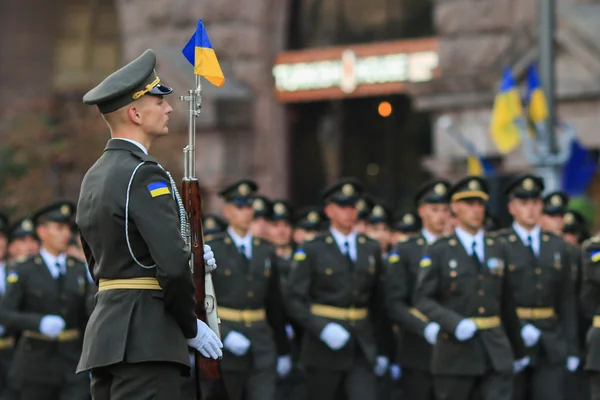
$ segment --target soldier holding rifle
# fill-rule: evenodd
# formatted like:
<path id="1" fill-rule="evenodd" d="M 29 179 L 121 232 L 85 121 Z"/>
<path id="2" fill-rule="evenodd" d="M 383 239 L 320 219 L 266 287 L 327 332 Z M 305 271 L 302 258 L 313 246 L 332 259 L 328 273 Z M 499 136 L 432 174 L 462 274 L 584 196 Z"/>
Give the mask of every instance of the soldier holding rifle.
<path id="1" fill-rule="evenodd" d="M 194 286 L 190 266 L 190 250 L 181 234 L 180 222 L 183 218 L 176 186 L 168 173 L 148 151 L 155 138 L 168 135 L 169 116 L 172 110 L 164 97 L 172 92 L 171 88 L 162 84 L 155 72 L 155 53 L 147 49 L 142 55 L 111 75 L 84 96 L 84 104 L 97 105 L 111 132 L 111 137 L 101 157 L 86 174 L 82 183 L 77 216 L 83 247 L 91 274 L 99 289 L 94 310 L 86 329 L 82 353 L 77 372 L 92 371 L 92 399 L 176 399 L 180 391 L 180 374 L 189 374 L 188 345 L 198 350 L 202 355 L 216 359 L 222 355 L 222 345 L 216 334 L 195 316 Z M 204 257 L 208 266 L 215 266 L 214 254 L 206 246 Z"/>

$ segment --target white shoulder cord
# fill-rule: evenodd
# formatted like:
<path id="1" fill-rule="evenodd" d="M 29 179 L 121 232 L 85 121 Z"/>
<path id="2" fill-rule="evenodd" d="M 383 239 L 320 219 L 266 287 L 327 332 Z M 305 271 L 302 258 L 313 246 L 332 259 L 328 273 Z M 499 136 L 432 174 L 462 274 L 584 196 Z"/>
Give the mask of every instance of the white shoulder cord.
<path id="1" fill-rule="evenodd" d="M 133 171 L 127 187 L 125 209 L 125 232 L 126 240 L 129 252 L 133 260 L 142 268 L 151 269 L 156 267 L 156 264 L 150 265 L 144 265 L 137 259 L 133 253 L 129 237 L 129 212 L 130 192 L 133 180 L 139 168 L 147 162 L 144 161 L 137 165 Z M 187 219 L 187 214 L 184 207 L 176 185 L 170 173 L 163 168 L 160 164 L 158 164 L 167 174 L 169 178 L 172 191 L 172 195 L 177 204 L 178 208 L 180 223 L 180 232 L 184 240 L 188 238 L 189 226 Z"/>

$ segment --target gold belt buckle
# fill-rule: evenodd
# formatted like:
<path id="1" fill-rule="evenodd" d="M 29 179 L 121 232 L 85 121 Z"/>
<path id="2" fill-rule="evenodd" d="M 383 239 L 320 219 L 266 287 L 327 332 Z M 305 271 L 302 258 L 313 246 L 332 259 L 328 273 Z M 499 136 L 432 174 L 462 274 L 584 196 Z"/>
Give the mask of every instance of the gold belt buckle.
<path id="1" fill-rule="evenodd" d="M 240 318 L 242 323 L 243 321 L 246 327 L 251 327 L 252 325 L 252 321 L 251 316 L 249 310 L 241 310 L 240 313 Z"/>

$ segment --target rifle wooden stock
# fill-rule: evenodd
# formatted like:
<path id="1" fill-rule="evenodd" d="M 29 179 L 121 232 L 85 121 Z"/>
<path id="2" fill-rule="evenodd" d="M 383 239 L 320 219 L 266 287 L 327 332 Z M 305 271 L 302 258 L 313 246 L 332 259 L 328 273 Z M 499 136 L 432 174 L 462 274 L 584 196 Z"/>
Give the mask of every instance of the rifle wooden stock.
<path id="1" fill-rule="evenodd" d="M 210 275 L 206 275 L 204 257 L 204 245 L 201 212 L 202 207 L 198 179 L 184 179 L 182 183 L 182 200 L 188 216 L 190 235 L 190 243 L 192 255 L 192 267 L 195 286 L 196 309 L 195 311 L 198 318 L 209 325 L 220 337 L 218 325 L 214 328 L 207 313 L 215 305 L 212 289 L 212 283 Z M 195 358 L 196 400 L 229 400 L 222 376 L 219 360 L 204 357 L 194 350 Z M 207 297 L 207 284 L 211 286 Z"/>

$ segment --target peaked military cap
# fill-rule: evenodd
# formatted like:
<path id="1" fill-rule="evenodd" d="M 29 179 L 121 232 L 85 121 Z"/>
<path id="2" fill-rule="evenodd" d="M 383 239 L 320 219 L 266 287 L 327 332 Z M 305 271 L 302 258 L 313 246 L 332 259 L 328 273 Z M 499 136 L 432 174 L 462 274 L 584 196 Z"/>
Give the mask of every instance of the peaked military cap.
<path id="1" fill-rule="evenodd" d="M 544 188 L 544 182 L 542 178 L 531 174 L 524 174 L 515 178 L 509 182 L 505 189 L 505 193 L 507 196 L 525 199 L 536 198 L 540 198 Z"/>
<path id="2" fill-rule="evenodd" d="M 75 215 L 75 205 L 68 201 L 60 201 L 46 206 L 37 211 L 32 217 L 33 222 L 35 226 L 39 226 L 42 223 L 49 221 L 54 222 L 71 224 L 72 221 Z"/>
<path id="3" fill-rule="evenodd" d="M 468 199 L 480 199 L 486 201 L 489 199 L 487 182 L 483 178 L 476 176 L 468 176 L 458 181 L 454 186 L 450 188 L 448 195 L 451 202 L 453 202 Z"/>
<path id="4" fill-rule="evenodd" d="M 27 236 L 36 237 L 35 227 L 32 218 L 28 217 L 23 217 L 19 219 L 12 224 L 9 229 L 9 241 L 22 238 Z"/>
<path id="5" fill-rule="evenodd" d="M 560 216 L 564 215 L 567 210 L 569 199 L 568 194 L 562 191 L 554 191 L 544 196 L 543 201 L 543 213 L 547 215 L 556 216 Z"/>
<path id="6" fill-rule="evenodd" d="M 172 93 L 172 88 L 161 84 L 161 80 L 156 74 L 155 70 L 156 60 L 156 56 L 153 50 L 147 49 L 143 54 L 120 69 L 114 72 L 106 78 L 97 86 L 84 95 L 83 102 L 89 105 L 97 105 L 101 114 L 109 113 L 127 105 L 147 94 L 152 95 L 166 95 Z"/>
<path id="7" fill-rule="evenodd" d="M 587 227 L 587 223 L 585 219 L 581 213 L 577 211 L 573 210 L 569 210 L 563 216 L 564 220 L 564 224 L 563 233 L 567 233 L 576 234 L 584 233 L 587 235 L 588 232 Z"/>
<path id="8" fill-rule="evenodd" d="M 289 202 L 282 200 L 273 200 L 272 206 L 272 210 L 270 219 L 273 221 L 286 221 L 291 224 L 293 220 L 293 209 Z"/>
<path id="9" fill-rule="evenodd" d="M 420 218 L 417 213 L 411 211 L 407 212 L 398 214 L 392 226 L 392 230 L 397 232 L 410 233 L 418 232 L 421 228 L 421 222 Z"/>
<path id="10" fill-rule="evenodd" d="M 319 231 L 322 225 L 325 220 L 325 217 L 321 209 L 314 207 L 304 207 L 295 214 L 294 223 L 295 227 L 311 231 Z"/>
<path id="11" fill-rule="evenodd" d="M 340 205 L 346 205 L 355 206 L 358 201 L 361 197 L 364 191 L 362 183 L 358 180 L 354 178 L 342 178 L 324 190 L 321 195 L 325 202 L 331 202 Z"/>
<path id="12" fill-rule="evenodd" d="M 242 179 L 231 184 L 219 192 L 219 196 L 225 199 L 226 202 L 234 204 L 238 206 L 252 206 L 255 194 L 258 189 L 258 185 L 254 181 L 247 179 Z"/>
<path id="13" fill-rule="evenodd" d="M 392 213 L 385 203 L 381 202 L 376 202 L 371 211 L 368 221 L 371 224 L 384 223 L 389 226 L 392 224 L 393 217 Z"/>
<path id="14" fill-rule="evenodd" d="M 272 207 L 272 203 L 266 196 L 260 195 L 255 195 L 252 203 L 254 211 L 254 218 L 269 218 L 271 213 Z"/>
<path id="15" fill-rule="evenodd" d="M 431 203 L 430 204 L 448 203 L 448 193 L 450 189 L 450 183 L 444 180 L 432 180 L 424 183 L 418 190 L 414 199 L 416 205 Z"/>
<path id="16" fill-rule="evenodd" d="M 227 229 L 228 224 L 226 220 L 220 216 L 215 214 L 206 214 L 202 216 L 202 223 L 203 231 L 204 235 L 212 235 L 223 232 Z"/>
<path id="17" fill-rule="evenodd" d="M 356 207 L 358 210 L 358 219 L 367 221 L 371 214 L 371 211 L 375 203 L 375 201 L 372 196 L 367 193 L 363 193 L 356 203 Z"/>
<path id="18" fill-rule="evenodd" d="M 8 216 L 2 213 L 0 213 L 0 233 L 2 233 L 6 235 L 8 235 L 9 229 L 9 221 Z"/>

